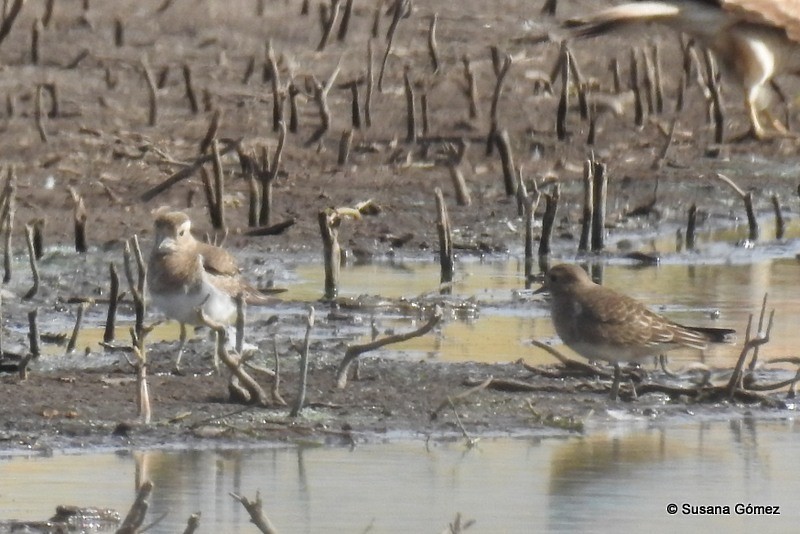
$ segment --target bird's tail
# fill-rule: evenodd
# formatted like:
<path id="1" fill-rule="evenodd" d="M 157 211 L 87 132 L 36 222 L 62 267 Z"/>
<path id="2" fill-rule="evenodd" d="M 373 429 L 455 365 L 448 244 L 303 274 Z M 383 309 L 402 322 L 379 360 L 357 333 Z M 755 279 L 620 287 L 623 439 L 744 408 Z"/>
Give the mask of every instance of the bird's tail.
<path id="1" fill-rule="evenodd" d="M 566 21 L 563 26 L 569 38 L 584 38 L 606 33 L 628 25 L 636 23 L 661 21 L 667 23 L 681 14 L 681 8 L 672 2 L 645 1 L 647 2 L 627 3 L 602 10 L 581 18 L 574 18 Z"/>
<path id="2" fill-rule="evenodd" d="M 710 343 L 733 343 L 736 339 L 736 330 L 728 328 L 685 326 L 681 325 L 685 329 L 705 335 Z"/>

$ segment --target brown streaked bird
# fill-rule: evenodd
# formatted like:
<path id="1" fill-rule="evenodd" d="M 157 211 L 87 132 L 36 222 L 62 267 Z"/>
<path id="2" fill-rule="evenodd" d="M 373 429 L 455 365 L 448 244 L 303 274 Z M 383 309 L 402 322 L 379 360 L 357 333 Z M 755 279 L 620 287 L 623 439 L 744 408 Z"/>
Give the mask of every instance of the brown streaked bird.
<path id="1" fill-rule="evenodd" d="M 632 23 L 649 22 L 661 23 L 694 37 L 714 52 L 723 64 L 736 75 L 744 89 L 745 106 L 751 123 L 751 132 L 758 140 L 773 137 L 795 137 L 776 120 L 770 118 L 767 109 L 770 98 L 770 86 L 774 77 L 781 74 L 800 74 L 800 0 L 664 0 L 628 3 L 605 9 L 585 17 L 568 21 L 565 25 L 571 37 L 586 37 L 604 33 Z M 763 112 L 772 124 L 769 130 L 762 125 L 760 116 Z"/>
<path id="2" fill-rule="evenodd" d="M 546 274 L 544 285 L 539 291 L 549 291 L 551 295 L 552 320 L 556 331 L 565 344 L 582 356 L 591 360 L 599 359 L 613 363 L 615 371 L 611 394 L 612 399 L 616 399 L 620 378 L 619 362 L 638 362 L 681 347 L 704 350 L 709 342 L 727 342 L 734 333 L 733 329 L 685 326 L 674 322 L 652 311 L 635 299 L 609 288 L 596 284 L 582 268 L 575 265 L 561 264 L 551 268 Z"/>
<path id="3" fill-rule="evenodd" d="M 222 248 L 199 241 L 191 234 L 191 222 L 188 216 L 183 212 L 160 209 L 155 212 L 155 240 L 148 264 L 147 281 L 152 303 L 169 318 L 180 322 L 181 329 L 179 353 L 175 365 L 178 370 L 186 338 L 186 325 L 201 325 L 198 308 L 202 306 L 203 313 L 214 322 L 228 324 L 236 312 L 235 298 L 241 292 L 248 304 L 266 304 L 275 300 L 258 291 L 243 279 L 234 257 Z"/>

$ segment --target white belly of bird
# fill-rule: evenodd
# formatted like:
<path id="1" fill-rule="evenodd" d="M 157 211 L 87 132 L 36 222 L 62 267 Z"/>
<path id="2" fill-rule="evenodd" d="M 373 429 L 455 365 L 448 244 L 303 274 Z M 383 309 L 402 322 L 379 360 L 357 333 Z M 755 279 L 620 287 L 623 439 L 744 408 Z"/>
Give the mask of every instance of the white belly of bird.
<path id="1" fill-rule="evenodd" d="M 153 304 L 169 318 L 183 323 L 195 325 L 201 324 L 197 310 L 201 305 L 205 315 L 214 322 L 227 323 L 235 314 L 236 310 L 235 301 L 227 294 L 221 291 L 204 279 L 200 288 L 194 291 L 169 293 L 170 294 L 151 295 Z"/>

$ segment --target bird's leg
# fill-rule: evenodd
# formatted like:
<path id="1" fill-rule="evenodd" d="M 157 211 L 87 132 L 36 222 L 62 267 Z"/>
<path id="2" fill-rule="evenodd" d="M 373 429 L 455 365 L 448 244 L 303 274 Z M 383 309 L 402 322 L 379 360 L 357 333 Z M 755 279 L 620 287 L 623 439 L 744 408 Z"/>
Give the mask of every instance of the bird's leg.
<path id="1" fill-rule="evenodd" d="M 219 376 L 220 373 L 220 364 L 219 366 L 220 358 L 219 352 L 221 349 L 219 339 L 220 333 L 215 331 L 214 334 L 215 340 L 214 345 L 213 360 L 213 364 L 215 371 Z"/>
<path id="2" fill-rule="evenodd" d="M 621 370 L 619 362 L 614 362 L 614 376 L 610 394 L 610 400 L 613 402 L 617 401 L 618 397 L 619 389 L 621 378 Z"/>
<path id="3" fill-rule="evenodd" d="M 773 139 L 797 139 L 799 135 L 790 131 L 776 118 L 766 109 L 762 110 L 758 109 L 753 100 L 754 97 L 749 97 L 745 99 L 745 104 L 751 124 L 750 130 L 734 138 L 731 142 L 741 142 L 750 139 L 754 139 L 762 141 Z M 759 115 L 763 115 L 772 128 L 768 130 L 762 125 Z"/>
<path id="4" fill-rule="evenodd" d="M 186 343 L 187 336 L 187 332 L 185 323 L 181 322 L 180 325 L 180 337 L 178 351 L 178 355 L 174 365 L 174 371 L 176 374 L 180 373 L 180 363 L 182 356 L 183 351 Z"/>

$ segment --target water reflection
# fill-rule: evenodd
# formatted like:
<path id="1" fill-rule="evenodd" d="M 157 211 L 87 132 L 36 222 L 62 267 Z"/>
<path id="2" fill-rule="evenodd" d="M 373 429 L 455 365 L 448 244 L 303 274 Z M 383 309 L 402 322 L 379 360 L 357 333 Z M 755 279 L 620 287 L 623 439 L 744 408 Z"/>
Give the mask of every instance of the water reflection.
<path id="1" fill-rule="evenodd" d="M 151 518 L 167 514 L 157 531 L 180 532 L 190 514 L 202 510 L 201 528 L 204 532 L 252 532 L 244 509 L 228 495 L 230 491 L 253 498 L 259 490 L 265 509 L 278 529 L 289 532 L 358 532 L 370 528 L 375 532 L 435 532 L 443 530 L 459 511 L 482 532 L 570 532 L 639 530 L 643 523 L 653 532 L 673 532 L 677 528 L 724 528 L 727 532 L 788 531 L 798 522 L 792 498 L 800 489 L 800 480 L 794 475 L 795 457 L 792 446 L 799 428 L 794 421 L 757 421 L 748 418 L 727 422 L 695 422 L 676 427 L 651 426 L 645 420 L 584 436 L 561 439 L 485 440 L 468 452 L 461 443 L 400 442 L 344 448 L 291 448 L 251 450 L 147 452 L 7 459 L 0 463 L 0 517 L 38 519 L 49 516 L 57 503 L 110 507 L 125 511 L 134 497 L 134 481 L 140 476 L 156 483 L 149 514 Z M 713 517 L 671 516 L 665 512 L 668 503 L 733 506 L 737 503 L 781 506 L 781 517 L 717 516 Z"/>

